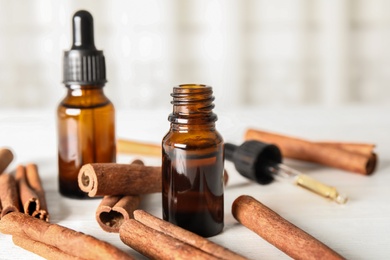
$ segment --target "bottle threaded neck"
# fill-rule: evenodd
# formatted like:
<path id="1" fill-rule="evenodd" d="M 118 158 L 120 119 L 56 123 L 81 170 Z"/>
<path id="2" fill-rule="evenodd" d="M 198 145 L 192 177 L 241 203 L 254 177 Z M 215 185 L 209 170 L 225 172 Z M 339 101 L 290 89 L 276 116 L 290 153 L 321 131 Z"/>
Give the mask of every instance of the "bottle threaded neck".
<path id="1" fill-rule="evenodd" d="M 170 102 L 173 106 L 173 112 L 169 116 L 168 120 L 172 123 L 183 124 L 204 124 L 213 123 L 217 120 L 217 116 L 213 113 L 214 103 L 213 104 L 214 98 L 212 88 L 213 87 L 205 85 L 189 84 L 185 84 L 174 87 L 171 95 L 174 99 Z"/>

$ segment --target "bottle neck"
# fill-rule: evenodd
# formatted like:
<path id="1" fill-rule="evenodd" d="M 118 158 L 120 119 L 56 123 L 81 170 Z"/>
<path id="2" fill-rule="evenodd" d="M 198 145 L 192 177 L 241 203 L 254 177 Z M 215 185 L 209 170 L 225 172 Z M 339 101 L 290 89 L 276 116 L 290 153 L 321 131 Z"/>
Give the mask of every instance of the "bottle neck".
<path id="1" fill-rule="evenodd" d="M 213 113 L 214 103 L 213 105 L 214 98 L 212 89 L 210 86 L 200 85 L 180 85 L 173 88 L 173 93 L 170 95 L 174 98 L 171 102 L 173 105 L 173 110 L 168 119 L 171 123 L 172 129 L 177 130 L 182 130 L 190 128 L 193 129 L 206 129 L 211 130 L 215 129 L 215 123 L 217 120 L 217 116 Z"/>
<path id="2" fill-rule="evenodd" d="M 105 85 L 101 84 L 97 85 L 88 85 L 72 84 L 66 84 L 65 87 L 69 90 L 100 90 L 98 89 L 103 90 L 103 89 Z"/>

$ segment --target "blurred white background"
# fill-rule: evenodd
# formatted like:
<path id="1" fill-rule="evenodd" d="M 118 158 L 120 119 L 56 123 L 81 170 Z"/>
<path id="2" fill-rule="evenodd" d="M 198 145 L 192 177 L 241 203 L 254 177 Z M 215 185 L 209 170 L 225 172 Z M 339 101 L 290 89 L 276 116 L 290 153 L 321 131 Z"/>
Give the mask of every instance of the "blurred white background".
<path id="1" fill-rule="evenodd" d="M 305 105 L 317 105 L 327 107 L 335 107 L 347 104 L 385 104 L 390 102 L 390 1 L 386 0 L 166 0 L 82 0 L 0 0 L 0 108 L 53 108 L 65 94 L 65 88 L 62 84 L 62 55 L 71 45 L 71 18 L 75 11 L 82 9 L 90 11 L 95 19 L 95 43 L 98 49 L 102 49 L 106 57 L 108 83 L 105 91 L 117 108 L 145 108 L 169 106 L 171 88 L 175 85 L 183 83 L 201 83 L 213 86 L 218 108 L 258 105 L 287 107 Z"/>

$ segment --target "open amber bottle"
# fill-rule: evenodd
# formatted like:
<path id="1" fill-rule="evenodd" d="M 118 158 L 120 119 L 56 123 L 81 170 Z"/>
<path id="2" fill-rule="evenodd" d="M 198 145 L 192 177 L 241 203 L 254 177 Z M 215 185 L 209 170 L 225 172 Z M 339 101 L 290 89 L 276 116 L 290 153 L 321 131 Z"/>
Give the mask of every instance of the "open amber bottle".
<path id="1" fill-rule="evenodd" d="M 224 146 L 222 137 L 215 128 L 217 117 L 213 112 L 214 102 L 212 87 L 203 85 L 180 85 L 173 88 L 172 98 L 173 112 L 169 115 L 170 129 L 162 141 L 162 189 L 163 219 L 205 237 L 209 237 L 220 233 L 223 228 L 224 210 L 223 187 L 224 155 Z"/>
<path id="2" fill-rule="evenodd" d="M 96 49 L 94 44 L 93 29 L 93 18 L 87 11 L 78 11 L 73 18 L 73 45 L 70 51 L 65 52 L 64 61 L 64 83 L 67 88 L 67 95 L 60 103 L 57 110 L 58 136 L 58 158 L 59 180 L 59 190 L 62 195 L 75 198 L 88 198 L 87 194 L 81 191 L 78 186 L 77 177 L 81 166 L 88 163 L 101 162 L 115 162 L 116 158 L 115 131 L 115 115 L 114 106 L 105 95 L 103 89 L 106 82 L 105 63 L 103 52 Z"/>

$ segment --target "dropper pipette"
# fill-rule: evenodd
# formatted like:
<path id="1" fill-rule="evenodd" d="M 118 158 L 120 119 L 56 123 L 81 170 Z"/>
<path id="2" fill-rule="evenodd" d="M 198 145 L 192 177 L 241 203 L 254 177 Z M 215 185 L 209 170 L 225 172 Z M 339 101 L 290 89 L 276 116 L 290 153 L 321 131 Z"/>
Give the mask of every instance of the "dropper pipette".
<path id="1" fill-rule="evenodd" d="M 341 204 L 346 203 L 348 199 L 345 195 L 338 193 L 337 189 L 322 183 L 302 173 L 283 164 L 282 163 L 282 156 L 278 147 L 274 145 L 252 140 L 244 142 L 242 145 L 238 146 L 228 143 L 225 144 L 225 159 L 233 162 L 238 172 L 242 175 L 261 184 L 267 184 L 273 181 L 275 178 L 281 180 L 286 180 L 294 184 L 302 187 L 310 191 Z"/>

